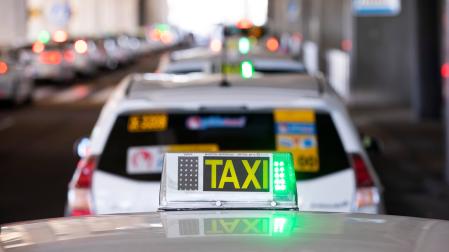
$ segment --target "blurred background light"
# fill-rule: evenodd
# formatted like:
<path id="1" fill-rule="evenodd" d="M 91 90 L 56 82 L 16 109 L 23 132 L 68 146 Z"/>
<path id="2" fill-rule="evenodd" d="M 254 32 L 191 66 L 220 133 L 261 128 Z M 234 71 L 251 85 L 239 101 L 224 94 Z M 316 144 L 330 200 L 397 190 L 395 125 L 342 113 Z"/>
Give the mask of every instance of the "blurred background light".
<path id="1" fill-rule="evenodd" d="M 267 49 L 272 52 L 276 52 L 279 48 L 279 41 L 274 37 L 269 37 L 271 38 L 267 39 L 266 44 Z"/>
<path id="2" fill-rule="evenodd" d="M 68 35 L 67 32 L 66 32 L 62 30 L 58 30 L 54 32 L 53 36 L 53 40 L 56 42 L 60 43 L 64 42 L 68 39 Z"/>
<path id="3" fill-rule="evenodd" d="M 216 52 L 220 52 L 222 49 L 222 41 L 218 39 L 213 39 L 210 44 L 210 47 L 211 51 Z"/>
<path id="4" fill-rule="evenodd" d="M 74 45 L 75 51 L 80 54 L 83 54 L 87 52 L 88 48 L 87 42 L 84 40 L 77 40 Z"/>
<path id="5" fill-rule="evenodd" d="M 249 79 L 247 78 L 252 78 L 254 75 L 254 67 L 252 62 L 250 61 L 243 61 L 241 64 L 241 74 L 242 78 Z"/>
<path id="6" fill-rule="evenodd" d="M 239 52 L 242 54 L 248 54 L 251 48 L 250 40 L 248 39 L 249 38 L 243 37 L 239 39 Z"/>
<path id="7" fill-rule="evenodd" d="M 6 74 L 8 71 L 8 66 L 5 62 L 1 61 L 0 62 L 0 75 Z"/>
<path id="8" fill-rule="evenodd" d="M 46 31 L 47 30 L 43 30 L 39 33 L 38 38 L 38 40 L 43 43 L 46 44 L 51 41 L 51 36 L 50 32 Z"/>
<path id="9" fill-rule="evenodd" d="M 45 45 L 40 41 L 36 41 L 32 46 L 32 51 L 35 53 L 40 53 L 44 51 L 45 47 Z"/>
<path id="10" fill-rule="evenodd" d="M 265 24 L 267 19 L 268 0 L 224 0 L 220 1 L 216 0 L 213 1 L 209 0 L 168 0 L 169 15 L 168 18 L 169 22 L 183 29 L 191 31 L 202 35 L 206 35 L 211 32 L 216 24 L 224 23 L 227 24 L 236 24 L 242 20 L 247 20 L 256 26 L 261 26 Z M 195 12 L 195 16 L 191 14 Z"/>

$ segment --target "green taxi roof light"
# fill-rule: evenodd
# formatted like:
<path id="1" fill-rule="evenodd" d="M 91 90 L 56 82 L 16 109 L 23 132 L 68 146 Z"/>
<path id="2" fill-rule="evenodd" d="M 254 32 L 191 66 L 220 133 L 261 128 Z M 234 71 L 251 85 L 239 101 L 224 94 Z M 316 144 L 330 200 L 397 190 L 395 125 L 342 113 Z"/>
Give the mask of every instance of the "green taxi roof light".
<path id="1" fill-rule="evenodd" d="M 243 61 L 241 64 L 241 73 L 242 77 L 246 79 L 251 78 L 254 76 L 254 66 L 252 62 L 250 61 Z"/>

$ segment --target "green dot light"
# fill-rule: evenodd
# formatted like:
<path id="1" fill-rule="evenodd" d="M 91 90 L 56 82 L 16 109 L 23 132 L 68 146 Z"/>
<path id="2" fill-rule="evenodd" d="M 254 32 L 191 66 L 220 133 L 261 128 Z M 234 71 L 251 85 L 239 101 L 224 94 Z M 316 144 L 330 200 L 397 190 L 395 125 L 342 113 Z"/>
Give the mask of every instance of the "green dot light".
<path id="1" fill-rule="evenodd" d="M 246 79 L 252 78 L 254 75 L 254 66 L 252 62 L 250 61 L 243 61 L 241 64 L 241 76 Z"/>
<path id="2" fill-rule="evenodd" d="M 249 39 L 245 37 L 240 38 L 238 45 L 240 53 L 245 55 L 248 54 L 251 48 L 251 44 Z"/>
<path id="3" fill-rule="evenodd" d="M 44 44 L 46 44 L 51 40 L 51 36 L 50 32 L 44 30 L 40 32 L 38 36 L 38 40 Z"/>

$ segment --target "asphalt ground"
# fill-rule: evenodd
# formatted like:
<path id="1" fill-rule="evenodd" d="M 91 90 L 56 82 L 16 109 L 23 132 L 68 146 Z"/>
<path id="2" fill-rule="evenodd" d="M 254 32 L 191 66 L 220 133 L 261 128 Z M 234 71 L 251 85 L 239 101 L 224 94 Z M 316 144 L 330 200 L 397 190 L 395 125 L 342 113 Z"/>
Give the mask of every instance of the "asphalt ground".
<path id="1" fill-rule="evenodd" d="M 160 54 L 154 54 L 140 60 L 132 65 L 113 72 L 103 73 L 97 77 L 89 79 L 80 79 L 69 85 L 62 85 L 55 83 L 39 85 L 34 95 L 35 101 L 32 105 L 15 108 L 0 108 L 0 223 L 6 223 L 63 216 L 68 183 L 74 172 L 77 160 L 73 153 L 73 144 L 79 137 L 89 135 L 104 102 L 111 93 L 115 85 L 127 74 L 135 72 L 150 72 L 156 69 Z M 444 161 L 444 145 L 443 128 L 440 122 L 416 122 L 406 107 L 351 107 L 351 114 L 361 132 L 378 138 L 382 144 L 382 153 L 372 154 L 371 158 L 384 186 L 386 209 L 388 214 L 445 219 L 449 219 L 449 187 L 441 181 Z"/>
<path id="2" fill-rule="evenodd" d="M 351 107 L 350 112 L 360 132 L 378 139 L 381 144 L 381 152 L 369 155 L 384 187 L 384 196 L 387 214 L 442 219 L 449 220 L 449 186 L 443 181 L 445 169 L 445 159 L 444 124 L 439 121 L 418 121 L 413 115 L 410 109 L 405 106 L 398 106 L 373 105 L 368 106 Z"/>

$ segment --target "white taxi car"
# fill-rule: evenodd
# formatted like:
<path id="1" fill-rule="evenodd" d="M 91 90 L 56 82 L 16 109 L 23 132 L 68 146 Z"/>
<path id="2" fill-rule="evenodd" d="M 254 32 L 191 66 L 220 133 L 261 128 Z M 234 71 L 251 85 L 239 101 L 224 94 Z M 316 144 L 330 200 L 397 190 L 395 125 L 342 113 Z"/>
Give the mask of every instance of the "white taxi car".
<path id="1" fill-rule="evenodd" d="M 331 88 L 320 78 L 297 74 L 262 76 L 257 75 L 250 79 L 242 79 L 237 76 L 230 76 L 226 85 L 222 85 L 222 76 L 197 74 L 183 75 L 151 74 L 134 74 L 125 78 L 119 85 L 104 107 L 90 137 L 90 143 L 86 155 L 80 162 L 69 186 L 67 210 L 67 215 L 101 214 L 156 211 L 158 204 L 158 195 L 164 153 L 175 151 L 281 151 L 293 153 L 300 190 L 298 200 L 300 210 L 312 211 L 377 213 L 382 211 L 382 188 L 343 103 Z"/>
<path id="2" fill-rule="evenodd" d="M 274 74 L 297 73 L 305 74 L 307 71 L 304 65 L 300 62 L 284 55 L 263 53 L 253 53 L 246 55 L 228 53 L 224 61 L 222 55 L 212 53 L 207 50 L 195 49 L 190 49 L 174 52 L 170 56 L 170 58 L 161 60 L 158 71 L 163 73 L 176 74 L 201 73 L 206 73 L 210 74 L 215 73 L 221 73 L 223 67 L 227 73 L 238 73 L 241 62 L 246 61 L 251 62 L 255 72 L 266 74 Z"/>
<path id="3" fill-rule="evenodd" d="M 253 251 L 269 252 L 278 251 L 318 251 L 405 252 L 411 251 L 422 252 L 446 252 L 449 245 L 449 222 L 445 221 L 404 217 L 360 214 L 324 213 L 307 213 L 298 211 L 297 192 L 302 190 L 301 184 L 296 188 L 295 168 L 292 154 L 275 152 L 255 153 L 224 153 L 170 153 L 165 155 L 159 198 L 159 212 L 139 214 L 126 214 L 52 219 L 22 223 L 15 223 L 2 226 L 0 234 L 0 251 L 125 251 L 198 251 L 202 252 Z M 146 194 L 141 201 L 152 201 L 152 194 Z"/>

